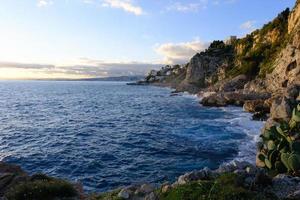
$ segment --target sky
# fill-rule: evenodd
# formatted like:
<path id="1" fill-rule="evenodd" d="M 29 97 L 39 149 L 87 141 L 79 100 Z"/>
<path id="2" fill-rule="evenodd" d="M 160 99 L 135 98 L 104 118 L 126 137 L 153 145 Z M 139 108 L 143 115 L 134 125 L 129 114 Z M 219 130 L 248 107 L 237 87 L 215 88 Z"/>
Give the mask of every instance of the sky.
<path id="1" fill-rule="evenodd" d="M 131 75 L 144 75 L 151 69 L 155 69 L 167 64 L 182 64 L 188 62 L 193 55 L 205 49 L 212 40 L 223 40 L 232 35 L 241 37 L 262 26 L 287 7 L 293 8 L 296 0 L 160 0 L 0 0 L 0 79 L 73 78 L 86 78 Z"/>

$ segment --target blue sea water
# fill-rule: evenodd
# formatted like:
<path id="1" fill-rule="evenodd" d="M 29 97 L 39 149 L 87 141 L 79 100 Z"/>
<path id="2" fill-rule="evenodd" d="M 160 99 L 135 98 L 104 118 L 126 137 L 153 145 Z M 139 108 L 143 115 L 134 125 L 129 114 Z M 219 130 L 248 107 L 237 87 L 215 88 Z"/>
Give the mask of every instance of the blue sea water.
<path id="1" fill-rule="evenodd" d="M 250 114 L 243 112 L 241 108 L 232 107 L 224 108 L 205 108 L 200 105 L 197 98 L 189 95 L 170 96 L 170 89 L 148 86 L 129 86 L 122 82 L 63 82 L 31 81 L 0 81 L 0 160 L 20 165 L 27 171 L 31 173 L 41 172 L 73 181 L 80 181 L 88 191 L 102 191 L 136 183 L 173 181 L 177 177 L 186 172 L 205 167 L 216 168 L 222 163 L 235 159 L 254 161 L 255 153 L 255 140 L 262 126 L 262 122 L 252 122 Z"/>

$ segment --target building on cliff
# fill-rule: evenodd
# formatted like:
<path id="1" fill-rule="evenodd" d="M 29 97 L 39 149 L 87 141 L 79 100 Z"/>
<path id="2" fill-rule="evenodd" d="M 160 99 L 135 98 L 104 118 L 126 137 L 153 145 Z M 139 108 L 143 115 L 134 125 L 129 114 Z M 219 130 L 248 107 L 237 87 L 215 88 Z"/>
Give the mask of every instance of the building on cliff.
<path id="1" fill-rule="evenodd" d="M 232 43 L 237 40 L 237 36 L 232 36 L 228 37 L 225 41 L 225 44 L 228 45 L 234 44 Z"/>

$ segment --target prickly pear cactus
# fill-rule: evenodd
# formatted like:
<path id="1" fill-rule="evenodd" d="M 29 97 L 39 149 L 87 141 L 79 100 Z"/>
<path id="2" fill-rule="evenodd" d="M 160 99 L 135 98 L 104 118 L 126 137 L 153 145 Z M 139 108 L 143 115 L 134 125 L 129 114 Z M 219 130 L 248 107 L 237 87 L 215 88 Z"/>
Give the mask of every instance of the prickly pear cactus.
<path id="1" fill-rule="evenodd" d="M 291 119 L 289 123 L 283 122 L 278 126 L 274 126 L 267 130 L 261 135 L 262 143 L 259 147 L 258 159 L 262 161 L 265 165 L 264 167 L 274 174 L 283 173 L 288 173 L 294 175 L 300 175 L 300 103 L 293 111 Z"/>

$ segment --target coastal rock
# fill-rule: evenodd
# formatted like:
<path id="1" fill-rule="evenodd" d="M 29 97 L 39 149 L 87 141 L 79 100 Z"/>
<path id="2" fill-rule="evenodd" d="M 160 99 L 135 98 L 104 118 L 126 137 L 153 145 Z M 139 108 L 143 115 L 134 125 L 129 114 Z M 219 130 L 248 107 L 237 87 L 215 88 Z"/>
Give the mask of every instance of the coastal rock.
<path id="1" fill-rule="evenodd" d="M 293 10 L 290 15 L 289 19 L 288 28 L 288 32 L 291 33 L 298 24 L 299 26 L 300 20 L 299 22 L 300 16 L 300 4 L 299 0 L 297 0 L 295 8 Z"/>
<path id="2" fill-rule="evenodd" d="M 248 80 L 247 76 L 243 75 L 238 75 L 240 76 L 237 76 L 232 79 L 230 79 L 226 81 L 219 87 L 219 91 L 228 92 L 239 90 L 244 88 L 244 86 L 247 82 Z"/>
<path id="3" fill-rule="evenodd" d="M 300 198 L 300 190 L 298 190 L 294 192 L 293 193 L 288 195 L 287 198 L 293 200 L 299 200 Z"/>
<path id="4" fill-rule="evenodd" d="M 253 113 L 258 112 L 263 112 L 267 113 L 270 112 L 270 108 L 265 102 L 265 100 L 259 99 L 257 100 L 246 100 L 243 107 L 245 111 Z"/>
<path id="5" fill-rule="evenodd" d="M 255 166 L 251 165 L 250 165 L 246 167 L 245 170 L 247 174 L 256 174 L 257 170 L 257 168 Z"/>
<path id="6" fill-rule="evenodd" d="M 293 99 L 296 100 L 300 93 L 300 84 L 296 84 L 289 86 L 286 90 L 284 94 L 285 97 L 289 99 Z"/>
<path id="7" fill-rule="evenodd" d="M 213 173 L 210 169 L 206 168 L 202 169 L 204 170 L 190 172 L 183 175 L 179 177 L 176 183 L 179 185 L 183 185 L 188 183 L 192 181 L 201 180 L 208 180 L 212 178 L 213 177 Z"/>
<path id="8" fill-rule="evenodd" d="M 186 68 L 185 78 L 177 87 L 178 90 L 183 91 L 187 91 L 193 93 L 197 93 L 202 88 L 212 85 L 217 81 L 221 81 L 225 76 L 225 72 L 228 67 L 233 56 L 233 50 L 234 49 L 226 47 L 223 41 L 213 41 L 206 51 L 199 53 L 192 57 L 189 63 Z M 239 84 L 241 80 L 236 80 L 238 81 L 232 82 L 233 85 Z M 232 87 L 229 83 L 227 87 Z"/>
<path id="9" fill-rule="evenodd" d="M 277 58 L 274 63 L 274 69 L 272 73 L 266 76 L 266 81 L 267 89 L 272 92 L 277 92 L 297 83 L 299 83 L 300 79 L 300 38 L 300 8 L 298 0 L 296 5 L 290 14 L 288 21 L 288 31 L 290 39 L 286 46 L 281 50 L 280 54 Z"/>
<path id="10" fill-rule="evenodd" d="M 132 192 L 127 189 L 123 188 L 125 189 L 123 189 L 118 193 L 118 197 L 121 198 L 125 199 L 129 199 L 130 195 Z"/>
<path id="11" fill-rule="evenodd" d="M 271 109 L 271 118 L 276 121 L 281 120 L 289 121 L 289 120 L 291 116 L 292 110 L 289 100 L 285 97 L 281 97 L 276 99 L 275 99 L 272 104 Z"/>
<path id="12" fill-rule="evenodd" d="M 222 95 L 218 94 L 214 93 L 215 94 L 212 94 L 203 98 L 202 98 L 201 103 L 203 106 L 214 107 L 212 106 L 217 107 L 223 107 L 227 105 L 225 98 Z"/>
<path id="13" fill-rule="evenodd" d="M 19 166 L 5 163 L 4 162 L 0 162 L 0 174 L 5 173 L 11 173 L 21 175 L 26 175 L 28 174 L 24 172 Z"/>
<path id="14" fill-rule="evenodd" d="M 252 117 L 252 120 L 257 121 L 266 121 L 268 118 L 268 114 L 264 112 L 255 112 Z"/>
<path id="15" fill-rule="evenodd" d="M 245 161 L 239 161 L 235 160 L 230 163 L 237 169 L 242 170 L 247 168 L 248 167 L 253 165 Z"/>
<path id="16" fill-rule="evenodd" d="M 145 200 L 158 200 L 158 196 L 153 192 L 150 193 L 150 194 L 145 197 Z"/>
<path id="17" fill-rule="evenodd" d="M 243 173 L 247 173 L 246 169 L 249 167 L 254 167 L 251 163 L 243 161 L 234 160 L 234 161 L 227 163 L 225 163 L 219 166 L 219 168 L 215 171 L 218 173 L 231 173 L 236 171 L 236 173 L 243 171 Z"/>
<path id="18" fill-rule="evenodd" d="M 147 194 L 153 192 L 155 189 L 152 185 L 148 184 L 144 184 L 140 187 L 139 191 L 144 194 Z"/>
<path id="19" fill-rule="evenodd" d="M 256 78 L 256 79 L 250 81 L 244 85 L 244 92 L 251 93 L 267 93 L 267 88 L 265 84 L 265 80 L 264 80 L 260 78 Z"/>
<path id="20" fill-rule="evenodd" d="M 266 176 L 266 172 L 263 170 L 258 170 L 256 174 L 255 175 L 254 183 L 256 186 L 260 186 L 264 187 L 268 186 L 272 184 L 272 180 L 267 174 Z"/>
<path id="21" fill-rule="evenodd" d="M 162 187 L 161 191 L 162 189 L 162 193 L 166 193 L 171 190 L 172 186 L 167 184 L 167 185 L 162 186 Z"/>
<path id="22" fill-rule="evenodd" d="M 229 92 L 213 93 L 210 95 L 206 97 L 205 97 L 201 100 L 201 104 L 204 106 L 213 106 L 220 107 L 229 105 L 244 106 L 242 105 L 246 102 L 244 101 L 262 100 L 263 101 L 270 98 L 271 96 L 271 94 L 267 93 L 245 93 L 241 90 L 242 91 Z"/>
<path id="23" fill-rule="evenodd" d="M 22 182 L 29 180 L 29 176 L 18 166 L 9 164 L 2 162 L 0 162 L 0 197 L 4 195 L 7 190 Z"/>
<path id="24" fill-rule="evenodd" d="M 272 181 L 272 192 L 279 198 L 285 198 L 292 195 L 297 191 L 300 190 L 300 178 L 298 177 L 294 177 L 282 174 L 278 174 Z"/>

